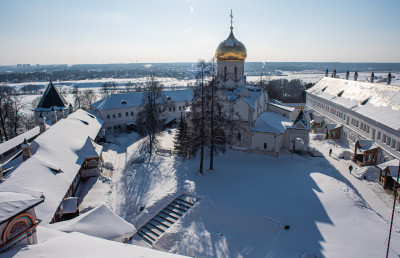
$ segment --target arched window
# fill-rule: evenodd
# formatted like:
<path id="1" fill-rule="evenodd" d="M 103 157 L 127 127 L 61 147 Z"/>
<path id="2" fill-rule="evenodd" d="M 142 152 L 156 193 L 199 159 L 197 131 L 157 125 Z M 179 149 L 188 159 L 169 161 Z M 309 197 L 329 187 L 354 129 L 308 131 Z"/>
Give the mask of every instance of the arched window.
<path id="1" fill-rule="evenodd" d="M 235 67 L 235 81 L 237 81 L 238 80 L 237 67 L 236 65 Z"/>
<path id="2" fill-rule="evenodd" d="M 241 141 L 241 133 L 239 131 L 237 138 L 238 136 L 238 140 Z"/>
<path id="3" fill-rule="evenodd" d="M 227 78 L 227 68 L 225 65 L 224 70 L 224 79 L 226 82 Z"/>
<path id="4" fill-rule="evenodd" d="M 267 143 L 264 143 L 264 148 L 266 151 L 267 147 Z"/>

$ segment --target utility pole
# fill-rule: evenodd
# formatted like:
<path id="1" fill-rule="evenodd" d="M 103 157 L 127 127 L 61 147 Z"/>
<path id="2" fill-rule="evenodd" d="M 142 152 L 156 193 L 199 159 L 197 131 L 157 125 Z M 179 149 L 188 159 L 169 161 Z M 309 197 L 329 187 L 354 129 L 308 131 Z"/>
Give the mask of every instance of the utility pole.
<path id="1" fill-rule="evenodd" d="M 399 183 L 400 165 L 400 161 L 399 159 L 399 164 L 396 185 L 394 187 L 394 196 L 393 207 L 392 211 L 391 222 L 390 226 L 389 235 L 387 249 L 386 258 L 388 258 L 390 245 L 391 234 L 393 223 L 395 208 L 397 194 L 397 190 Z"/>

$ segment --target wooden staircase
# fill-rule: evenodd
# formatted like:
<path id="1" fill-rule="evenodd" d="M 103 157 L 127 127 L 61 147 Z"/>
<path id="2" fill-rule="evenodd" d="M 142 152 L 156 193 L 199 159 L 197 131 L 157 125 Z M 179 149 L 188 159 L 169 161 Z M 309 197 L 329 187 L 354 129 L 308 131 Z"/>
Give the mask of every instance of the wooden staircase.
<path id="1" fill-rule="evenodd" d="M 147 243 L 153 245 L 162 234 L 185 214 L 198 200 L 197 198 L 184 194 L 178 197 L 164 208 L 164 209 L 137 231 L 137 235 Z"/>

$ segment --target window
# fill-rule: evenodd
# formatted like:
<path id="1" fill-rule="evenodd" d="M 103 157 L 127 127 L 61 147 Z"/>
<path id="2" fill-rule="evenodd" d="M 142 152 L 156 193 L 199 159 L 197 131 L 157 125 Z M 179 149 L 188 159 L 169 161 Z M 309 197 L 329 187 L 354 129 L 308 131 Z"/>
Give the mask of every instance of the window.
<path id="1" fill-rule="evenodd" d="M 390 146 L 393 148 L 395 148 L 396 144 L 396 140 L 394 139 L 393 138 Z"/>
<path id="2" fill-rule="evenodd" d="M 169 107 L 169 111 L 171 111 L 171 107 Z"/>
<path id="3" fill-rule="evenodd" d="M 132 110 L 131 112 L 131 116 L 134 116 L 134 112 Z"/>
<path id="4" fill-rule="evenodd" d="M 339 97 L 341 97 L 344 91 L 343 89 L 342 91 L 341 91 L 336 95 Z"/>
<path id="5" fill-rule="evenodd" d="M 126 116 L 129 116 L 129 112 L 126 112 Z"/>
<path id="6" fill-rule="evenodd" d="M 377 138 L 379 141 L 381 138 L 381 132 L 378 131 Z"/>
<path id="7" fill-rule="evenodd" d="M 179 106 L 179 110 L 181 110 L 181 106 Z"/>
<path id="8" fill-rule="evenodd" d="M 121 104 L 126 105 L 127 103 L 124 99 L 123 101 L 122 99 Z"/>
<path id="9" fill-rule="evenodd" d="M 176 107 L 174 105 L 173 107 L 173 111 L 176 111 Z"/>
<path id="10" fill-rule="evenodd" d="M 264 143 L 264 148 L 266 151 L 267 147 L 267 143 Z"/>
<path id="11" fill-rule="evenodd" d="M 236 65 L 235 67 L 235 81 L 237 81 L 238 80 L 237 67 Z"/>
<path id="12" fill-rule="evenodd" d="M 224 70 L 224 79 L 226 82 L 227 78 L 227 68 L 225 65 Z"/>
<path id="13" fill-rule="evenodd" d="M 116 116 L 117 115 L 113 114 L 113 118 L 116 118 Z"/>
<path id="14" fill-rule="evenodd" d="M 117 129 L 117 127 L 115 126 L 112 128 Z"/>
<path id="15" fill-rule="evenodd" d="M 107 130 L 110 131 L 111 129 L 111 127 L 108 127 Z"/>
<path id="16" fill-rule="evenodd" d="M 118 129 L 121 129 L 121 125 L 118 125 Z"/>
<path id="17" fill-rule="evenodd" d="M 385 142 L 386 142 L 386 140 L 387 138 L 385 134 L 383 134 L 383 136 L 382 141 Z"/>
<path id="18" fill-rule="evenodd" d="M 110 119 L 110 114 L 107 114 L 107 119 Z"/>
<path id="19" fill-rule="evenodd" d="M 241 141 L 241 133 L 239 132 L 237 136 L 238 140 Z"/>
<path id="20" fill-rule="evenodd" d="M 386 144 L 390 146 L 391 142 L 391 137 L 387 137 L 387 139 Z"/>
<path id="21" fill-rule="evenodd" d="M 121 113 L 118 113 L 118 117 L 120 118 L 121 117 Z"/>

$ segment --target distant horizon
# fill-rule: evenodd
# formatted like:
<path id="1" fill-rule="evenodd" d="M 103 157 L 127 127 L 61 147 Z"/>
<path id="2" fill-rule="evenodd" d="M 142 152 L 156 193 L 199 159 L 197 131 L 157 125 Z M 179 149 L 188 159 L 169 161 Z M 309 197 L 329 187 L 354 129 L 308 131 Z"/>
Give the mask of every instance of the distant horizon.
<path id="1" fill-rule="evenodd" d="M 364 1 L 337 0 L 333 3 L 316 0 L 301 1 L 291 0 L 280 2 L 269 0 L 257 0 L 249 1 L 173 0 L 167 1 L 157 0 L 141 1 L 119 0 L 111 2 L 104 0 L 63 0 L 59 1 L 43 0 L 37 1 L 3 0 L 0 3 L 0 30 L 2 34 L 0 41 L 0 65 L 33 64 L 107 64 L 130 63 L 168 63 L 195 62 L 200 59 L 212 58 L 219 43 L 228 37 L 231 24 L 230 11 L 233 10 L 233 31 L 236 38 L 247 47 L 247 62 L 344 62 L 357 63 L 361 62 L 392 63 L 400 62 L 400 51 L 398 51 L 400 15 L 400 0 Z"/>
<path id="2" fill-rule="evenodd" d="M 73 64 L 65 63 L 49 63 L 45 64 L 35 63 L 24 63 L 12 64 L 0 65 L 0 67 L 14 66 L 28 64 L 32 66 L 40 65 L 40 66 L 63 65 L 73 66 L 74 65 L 117 65 L 121 64 L 123 65 L 136 64 L 140 65 L 153 64 L 179 64 L 192 63 L 196 63 L 200 60 L 196 61 L 189 61 L 167 62 L 131 62 L 109 63 L 77 63 Z M 396 62 L 377 62 L 373 61 L 369 62 L 365 61 L 361 62 L 356 62 L 350 61 L 352 62 L 332 61 L 245 61 L 245 63 L 266 63 L 264 64 L 271 63 L 314 63 L 318 64 L 319 63 L 325 63 L 352 64 L 372 64 L 376 63 L 377 64 L 400 64 L 400 61 Z M 210 60 L 205 60 L 206 62 Z"/>

